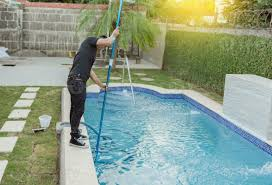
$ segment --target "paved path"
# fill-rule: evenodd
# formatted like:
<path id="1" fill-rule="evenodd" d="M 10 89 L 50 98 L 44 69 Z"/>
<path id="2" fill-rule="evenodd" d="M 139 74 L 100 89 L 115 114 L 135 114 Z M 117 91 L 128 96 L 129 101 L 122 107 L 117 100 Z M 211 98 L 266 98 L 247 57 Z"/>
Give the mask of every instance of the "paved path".
<path id="1" fill-rule="evenodd" d="M 4 59 L 0 59 L 0 86 L 66 86 L 67 77 L 72 63 L 72 58 L 54 57 L 33 57 L 31 58 L 15 57 Z M 130 68 L 135 69 L 160 69 L 156 65 L 143 61 L 139 64 L 136 64 L 133 60 L 130 63 Z M 2 66 L 5 64 L 14 64 L 14 67 Z M 122 68 L 122 66 L 118 64 L 117 68 Z M 99 68 L 97 65 L 95 68 Z"/>
<path id="2" fill-rule="evenodd" d="M 0 132 L 9 133 L 18 133 L 22 132 L 26 123 L 26 120 L 31 110 L 30 108 L 34 101 L 36 97 L 36 95 L 39 89 L 39 87 L 29 87 L 25 89 L 25 90 L 22 94 L 19 100 L 14 104 L 14 108 L 11 112 L 8 117 L 9 120 L 6 121 L 0 130 Z M 11 153 L 13 150 L 15 146 L 18 139 L 18 136 L 14 136 L 10 137 L 0 137 L 0 153 Z M 1 160 L 0 163 L 0 183 L 5 171 L 7 164 L 8 166 L 8 161 L 6 160 Z"/>
<path id="3" fill-rule="evenodd" d="M 65 86 L 67 77 L 69 70 L 69 65 L 66 64 L 71 64 L 72 60 L 68 58 L 53 58 L 46 57 L 48 58 L 26 58 L 20 59 L 12 58 L 12 60 L 0 60 L 0 86 Z M 1 64 L 12 63 L 17 65 L 14 67 L 5 67 Z"/>

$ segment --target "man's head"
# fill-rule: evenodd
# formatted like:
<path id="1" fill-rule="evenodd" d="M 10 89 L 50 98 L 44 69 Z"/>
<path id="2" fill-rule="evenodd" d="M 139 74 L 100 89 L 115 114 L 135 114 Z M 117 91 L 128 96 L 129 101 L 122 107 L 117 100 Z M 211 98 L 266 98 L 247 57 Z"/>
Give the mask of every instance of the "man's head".
<path id="1" fill-rule="evenodd" d="M 102 39 L 109 38 L 105 35 L 102 35 L 100 36 L 98 37 L 100 38 L 104 38 Z"/>
<path id="2" fill-rule="evenodd" d="M 99 39 L 105 39 L 109 38 L 105 35 L 102 35 L 97 38 Z M 103 49 L 107 46 L 99 45 L 98 43 L 97 48 L 98 49 Z"/>

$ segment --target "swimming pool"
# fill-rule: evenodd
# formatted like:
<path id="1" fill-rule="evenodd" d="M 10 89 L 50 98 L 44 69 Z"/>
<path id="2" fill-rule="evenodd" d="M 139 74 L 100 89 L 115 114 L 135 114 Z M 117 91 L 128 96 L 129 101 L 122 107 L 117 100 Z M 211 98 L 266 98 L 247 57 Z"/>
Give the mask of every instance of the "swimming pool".
<path id="1" fill-rule="evenodd" d="M 216 184 L 225 185 L 236 184 L 247 185 L 251 184 L 272 185 L 272 156 L 228 128 L 223 124 L 221 124 L 220 119 L 215 119 L 182 96 L 172 95 L 161 95 L 148 90 L 136 89 L 136 105 L 133 105 L 131 98 L 128 94 L 124 94 L 119 88 L 109 92 L 105 112 L 100 150 L 101 150 L 99 161 L 96 166 L 99 181 L 101 185 L 155 185 L 159 184 L 168 185 L 184 185 L 188 184 L 197 185 L 201 185 L 205 184 L 210 185 Z M 102 95 L 88 94 L 84 117 L 86 122 L 96 128 L 98 127 L 102 104 Z M 95 148 L 96 136 L 89 129 L 90 141 L 93 153 Z"/>

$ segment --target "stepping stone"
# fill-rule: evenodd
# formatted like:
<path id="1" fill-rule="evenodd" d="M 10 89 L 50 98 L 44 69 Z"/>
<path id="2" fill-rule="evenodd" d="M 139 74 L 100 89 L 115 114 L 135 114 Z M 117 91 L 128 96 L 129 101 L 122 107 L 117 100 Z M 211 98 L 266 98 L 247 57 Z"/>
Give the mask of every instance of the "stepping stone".
<path id="1" fill-rule="evenodd" d="M 1 153 L 5 153 L 12 152 L 15 145 L 17 141 L 18 137 L 0 137 L 0 151 Z"/>
<path id="2" fill-rule="evenodd" d="M 0 163 L 0 184 L 2 179 L 2 178 L 4 174 L 6 167 L 8 163 L 8 161 L 6 160 L 1 160 Z"/>
<path id="3" fill-rule="evenodd" d="M 22 132 L 23 129 L 26 122 L 27 121 L 6 121 L 1 130 L 0 131 L 1 132 Z"/>
<path id="4" fill-rule="evenodd" d="M 39 91 L 40 87 L 27 87 L 25 90 L 25 92 L 35 92 Z"/>
<path id="5" fill-rule="evenodd" d="M 11 119 L 19 119 L 24 118 L 24 119 L 28 117 L 28 113 L 29 114 L 31 110 L 29 109 L 17 109 L 13 110 L 9 115 L 8 118 Z"/>
<path id="6" fill-rule="evenodd" d="M 24 99 L 35 99 L 36 97 L 36 93 L 22 93 L 21 97 L 19 98 Z"/>
<path id="7" fill-rule="evenodd" d="M 154 79 L 150 78 L 141 78 L 141 80 L 146 81 L 154 81 Z"/>
<path id="8" fill-rule="evenodd" d="M 119 77 L 112 77 L 109 79 L 114 80 L 121 80 L 123 78 Z"/>
<path id="9" fill-rule="evenodd" d="M 146 74 L 144 73 L 134 73 L 134 75 L 141 76 L 146 76 Z"/>
<path id="10" fill-rule="evenodd" d="M 34 101 L 35 100 L 19 100 L 15 103 L 14 107 L 30 107 Z"/>

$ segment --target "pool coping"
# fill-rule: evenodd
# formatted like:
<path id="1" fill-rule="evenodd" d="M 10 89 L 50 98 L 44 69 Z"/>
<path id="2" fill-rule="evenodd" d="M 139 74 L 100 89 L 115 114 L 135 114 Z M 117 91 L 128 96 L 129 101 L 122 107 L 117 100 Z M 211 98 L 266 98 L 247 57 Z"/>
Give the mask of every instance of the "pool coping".
<path id="1" fill-rule="evenodd" d="M 151 85 L 141 84 L 133 84 L 134 88 L 138 91 L 143 92 L 164 98 L 182 98 L 184 99 L 216 120 L 241 136 L 261 149 L 268 153 L 272 155 L 272 142 L 268 141 L 252 132 L 252 131 L 242 127 L 239 123 L 234 120 L 232 120 L 223 114 L 222 109 L 222 105 L 194 90 L 189 90 L 167 89 Z M 91 155 L 91 149 L 87 150 L 73 150 L 68 144 L 70 136 L 69 134 L 70 130 L 69 128 L 64 128 L 61 135 L 61 143 L 60 176 L 60 185 L 72 185 L 76 184 L 87 185 L 89 184 L 98 185 L 98 181 L 96 175 L 93 159 Z M 70 97 L 68 90 L 65 87 L 62 92 L 62 121 L 69 121 Z M 124 83 L 110 83 L 110 89 L 115 90 L 121 90 L 118 88 L 129 88 L 130 84 Z M 95 85 L 87 86 L 87 90 L 88 95 L 94 94 L 98 94 L 100 91 L 99 87 Z M 76 176 L 77 181 L 70 182 L 74 176 Z M 86 127 L 82 126 L 85 133 L 86 131 Z M 73 155 L 69 154 L 73 151 Z M 77 164 L 76 168 L 73 164 Z M 74 171 L 75 175 L 73 175 Z"/>
<path id="2" fill-rule="evenodd" d="M 78 185 L 76 184 L 85 185 L 99 185 L 96 173 L 92 156 L 91 149 L 82 149 L 74 147 L 69 147 L 70 135 L 70 127 L 64 127 L 61 132 L 60 143 L 60 185 Z M 69 122 L 70 102 L 70 95 L 67 88 L 63 88 L 62 92 L 61 103 L 61 122 Z M 83 133 L 87 134 L 87 130 L 85 126 L 81 125 L 80 126 L 83 131 Z"/>

